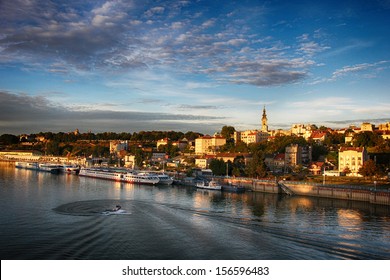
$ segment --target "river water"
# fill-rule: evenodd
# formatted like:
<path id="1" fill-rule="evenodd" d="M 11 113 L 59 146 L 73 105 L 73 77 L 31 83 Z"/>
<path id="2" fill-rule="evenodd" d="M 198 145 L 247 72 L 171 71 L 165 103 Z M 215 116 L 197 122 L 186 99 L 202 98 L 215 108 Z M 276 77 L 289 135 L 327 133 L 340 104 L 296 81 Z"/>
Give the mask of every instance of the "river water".
<path id="1" fill-rule="evenodd" d="M 390 259 L 390 207 L 357 202 L 305 197 L 297 197 L 251 192 L 239 194 L 200 190 L 192 187 L 135 185 L 69 175 L 56 175 L 40 172 L 18 169 L 7 163 L 0 163 L 0 239 L 1 259 L 49 260 L 53 259 L 62 260 L 73 259 L 106 260 L 157 259 L 161 260 L 250 259 L 288 260 L 309 259 L 313 260 L 330 259 Z M 104 211 L 118 204 L 122 205 L 123 213 L 109 214 Z"/>

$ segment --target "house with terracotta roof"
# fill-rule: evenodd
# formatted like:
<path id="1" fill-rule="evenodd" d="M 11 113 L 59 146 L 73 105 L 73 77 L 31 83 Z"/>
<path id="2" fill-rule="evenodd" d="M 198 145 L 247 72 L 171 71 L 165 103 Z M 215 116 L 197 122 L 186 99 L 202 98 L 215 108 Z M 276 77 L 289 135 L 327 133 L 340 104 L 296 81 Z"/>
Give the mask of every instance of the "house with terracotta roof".
<path id="1" fill-rule="evenodd" d="M 319 143 L 323 143 L 325 140 L 327 136 L 327 132 L 325 131 L 313 131 L 310 136 L 309 138 L 313 140 L 315 142 Z"/>
<path id="2" fill-rule="evenodd" d="M 318 162 L 312 162 L 309 166 L 309 168 L 308 168 L 311 174 L 316 175 L 321 175 L 323 170 L 324 170 L 325 162 L 321 162 L 317 161 Z"/>

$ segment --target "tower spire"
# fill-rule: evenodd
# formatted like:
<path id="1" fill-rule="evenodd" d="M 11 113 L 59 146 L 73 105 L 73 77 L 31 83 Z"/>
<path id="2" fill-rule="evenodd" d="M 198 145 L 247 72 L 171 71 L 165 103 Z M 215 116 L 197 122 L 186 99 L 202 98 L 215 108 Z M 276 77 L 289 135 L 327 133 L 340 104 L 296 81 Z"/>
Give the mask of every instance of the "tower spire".
<path id="1" fill-rule="evenodd" d="M 268 132 L 268 129 L 267 118 L 265 105 L 264 104 L 262 117 L 261 121 L 262 125 L 262 132 Z"/>

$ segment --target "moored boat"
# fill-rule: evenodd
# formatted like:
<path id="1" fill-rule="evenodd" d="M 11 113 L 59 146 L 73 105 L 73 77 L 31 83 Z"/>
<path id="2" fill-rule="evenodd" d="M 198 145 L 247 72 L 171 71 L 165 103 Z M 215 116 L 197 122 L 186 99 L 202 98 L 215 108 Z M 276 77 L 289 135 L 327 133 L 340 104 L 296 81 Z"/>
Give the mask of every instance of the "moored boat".
<path id="1" fill-rule="evenodd" d="M 17 168 L 33 170 L 39 170 L 39 166 L 38 162 L 15 162 L 15 167 Z"/>
<path id="2" fill-rule="evenodd" d="M 167 174 L 165 173 L 149 173 L 152 174 L 158 177 L 159 179 L 159 180 L 158 184 L 165 185 L 172 185 L 174 181 L 174 179 Z"/>
<path id="3" fill-rule="evenodd" d="M 142 172 L 138 173 L 138 172 L 133 171 L 131 172 L 127 172 L 122 179 L 123 182 L 133 183 L 144 184 L 150 184 L 154 185 L 160 182 L 159 178 L 156 175 L 148 173 Z"/>
<path id="4" fill-rule="evenodd" d="M 213 181 L 208 182 L 202 181 L 197 183 L 196 186 L 198 188 L 212 190 L 219 190 L 219 192 L 222 188 L 222 186 L 215 181 L 211 180 Z"/>
<path id="5" fill-rule="evenodd" d="M 222 185 L 222 189 L 221 190 L 225 192 L 230 192 L 241 193 L 245 192 L 245 187 L 232 184 L 225 184 L 227 185 Z"/>
<path id="6" fill-rule="evenodd" d="M 63 164 L 58 166 L 60 166 L 60 172 L 65 173 L 72 174 L 70 173 L 77 174 L 80 170 L 80 168 L 78 166 L 70 164 Z"/>
<path id="7" fill-rule="evenodd" d="M 122 182 L 131 183 L 146 184 L 150 184 L 154 185 L 159 182 L 159 178 L 155 175 L 149 174 L 147 173 L 125 170 L 105 169 L 97 168 L 81 168 L 79 174 L 81 176 L 111 180 Z"/>
<path id="8" fill-rule="evenodd" d="M 53 174 L 58 174 L 60 171 L 60 166 L 56 164 L 50 163 L 40 163 L 39 166 L 39 170 L 42 171 L 49 172 Z"/>
<path id="9" fill-rule="evenodd" d="M 173 179 L 173 178 L 168 175 L 163 173 L 164 174 L 158 174 L 158 177 L 160 181 L 158 182 L 161 184 L 168 185 L 172 185 L 174 180 Z"/>
<path id="10" fill-rule="evenodd" d="M 96 178 L 110 180 L 118 181 L 122 181 L 124 174 L 123 172 L 119 172 L 107 169 L 95 168 L 81 168 L 78 176 L 82 176 Z"/>

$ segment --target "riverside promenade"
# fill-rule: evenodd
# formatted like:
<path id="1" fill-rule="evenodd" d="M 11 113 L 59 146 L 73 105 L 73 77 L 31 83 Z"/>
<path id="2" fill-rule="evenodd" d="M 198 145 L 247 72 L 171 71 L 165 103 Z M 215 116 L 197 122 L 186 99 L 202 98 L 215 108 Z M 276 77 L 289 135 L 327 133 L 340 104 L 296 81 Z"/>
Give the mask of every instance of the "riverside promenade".
<path id="1" fill-rule="evenodd" d="M 365 186 L 341 185 L 333 185 L 329 184 L 327 185 L 312 183 L 301 181 L 293 181 L 261 180 L 245 178 L 227 178 L 222 180 L 226 183 L 236 184 L 245 187 L 246 189 L 258 192 L 275 193 L 285 193 L 289 195 L 296 195 L 318 197 L 341 199 L 346 200 L 367 202 L 370 203 L 390 206 L 390 190 L 383 190 L 372 188 Z"/>

